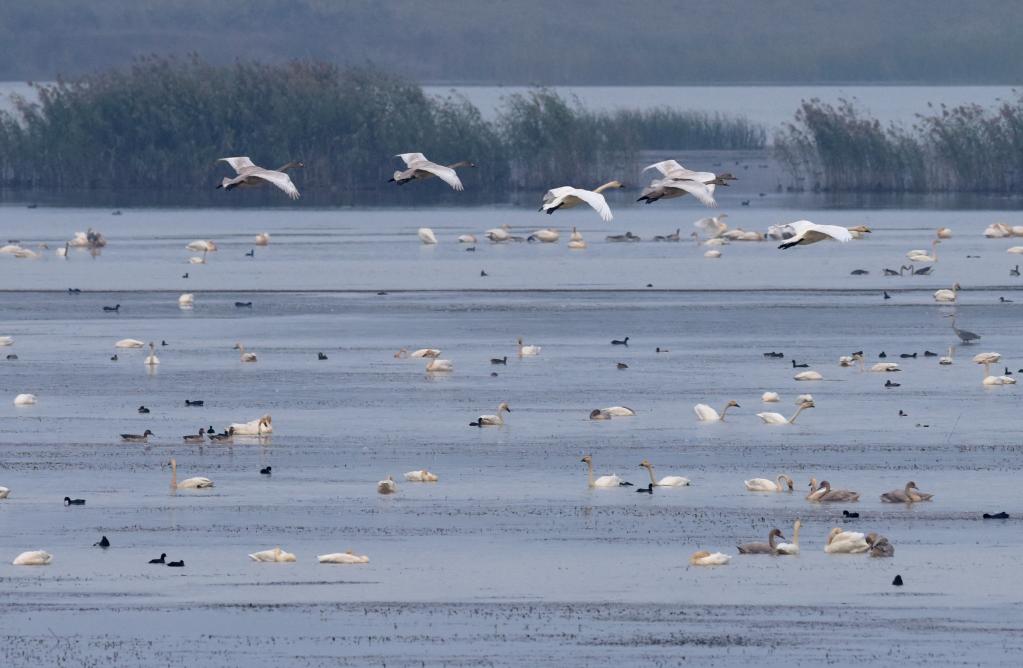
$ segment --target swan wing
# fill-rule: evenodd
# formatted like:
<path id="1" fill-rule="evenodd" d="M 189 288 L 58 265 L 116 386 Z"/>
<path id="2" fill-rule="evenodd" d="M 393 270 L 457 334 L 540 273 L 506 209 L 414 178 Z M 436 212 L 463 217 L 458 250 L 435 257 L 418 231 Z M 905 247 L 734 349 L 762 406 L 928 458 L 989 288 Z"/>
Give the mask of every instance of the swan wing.
<path id="1" fill-rule="evenodd" d="M 575 189 L 570 186 L 564 186 L 562 187 L 554 188 L 547 191 L 544 195 L 542 200 L 542 204 L 546 205 L 554 203 L 557 200 L 571 193 Z"/>
<path id="2" fill-rule="evenodd" d="M 682 476 L 666 476 L 657 483 L 658 486 L 686 486 L 690 485 L 690 480 Z"/>
<path id="3" fill-rule="evenodd" d="M 436 176 L 445 182 L 453 189 L 457 191 L 463 191 L 464 188 L 457 174 L 454 169 L 427 161 L 415 164 L 415 169 L 421 171 L 427 172 Z"/>
<path id="4" fill-rule="evenodd" d="M 602 194 L 591 191 L 576 188 L 572 188 L 570 192 L 565 196 L 573 196 L 581 200 L 591 206 L 598 214 L 604 222 L 610 222 L 614 219 L 610 208 Z"/>
<path id="5" fill-rule="evenodd" d="M 249 176 L 267 181 L 285 192 L 291 199 L 296 200 L 300 197 L 299 192 L 287 174 L 283 172 L 268 170 L 259 170 L 252 172 Z"/>
<path id="6" fill-rule="evenodd" d="M 656 169 L 662 174 L 666 176 L 673 172 L 688 172 L 690 171 L 675 160 L 671 159 L 652 164 L 644 167 L 641 173 L 652 169 Z"/>
<path id="7" fill-rule="evenodd" d="M 705 404 L 698 404 L 694 406 L 694 412 L 700 421 L 715 421 L 720 420 L 720 416 L 716 410 Z"/>
<path id="8" fill-rule="evenodd" d="M 621 478 L 615 474 L 597 477 L 594 481 L 594 486 L 599 487 L 618 487 L 621 481 Z"/>
<path id="9" fill-rule="evenodd" d="M 692 195 L 701 203 L 709 207 L 716 207 L 717 204 L 713 196 L 714 184 L 708 185 L 697 181 L 685 180 L 664 180 L 663 187 L 671 189 L 680 189 Z"/>
<path id="10" fill-rule="evenodd" d="M 840 242 L 847 242 L 853 239 L 851 232 L 845 227 L 833 225 L 819 225 L 805 220 L 801 220 L 790 224 L 796 232 L 796 236 L 802 235 L 806 242 L 811 243 L 829 238 L 833 239 Z"/>
<path id="11" fill-rule="evenodd" d="M 770 480 L 762 478 L 756 478 L 749 480 L 745 480 L 744 484 L 747 491 L 774 491 L 776 488 L 776 484 Z"/>
<path id="12" fill-rule="evenodd" d="M 405 154 L 398 154 L 395 156 L 403 160 L 407 167 L 412 167 L 413 163 L 424 162 L 428 162 L 423 153 L 407 153 Z"/>
<path id="13" fill-rule="evenodd" d="M 217 161 L 227 162 L 236 172 L 238 174 L 242 174 L 244 170 L 250 170 L 258 167 L 253 163 L 249 157 L 242 156 L 240 157 L 232 157 L 222 158 Z"/>
<path id="14" fill-rule="evenodd" d="M 779 424 L 787 422 L 786 418 L 780 414 L 775 412 L 764 412 L 755 414 L 765 423 L 770 424 Z"/>

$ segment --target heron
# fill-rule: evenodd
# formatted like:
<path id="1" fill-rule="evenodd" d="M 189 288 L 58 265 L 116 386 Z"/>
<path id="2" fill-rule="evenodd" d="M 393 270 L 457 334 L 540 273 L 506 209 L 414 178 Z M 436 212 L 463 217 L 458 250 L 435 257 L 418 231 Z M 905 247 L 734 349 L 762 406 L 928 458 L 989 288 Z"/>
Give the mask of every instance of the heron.
<path id="1" fill-rule="evenodd" d="M 981 336 L 975 333 L 965 330 L 960 329 L 956 327 L 956 316 L 953 314 L 945 317 L 951 317 L 952 321 L 951 326 L 957 336 L 965 345 L 981 339 Z"/>

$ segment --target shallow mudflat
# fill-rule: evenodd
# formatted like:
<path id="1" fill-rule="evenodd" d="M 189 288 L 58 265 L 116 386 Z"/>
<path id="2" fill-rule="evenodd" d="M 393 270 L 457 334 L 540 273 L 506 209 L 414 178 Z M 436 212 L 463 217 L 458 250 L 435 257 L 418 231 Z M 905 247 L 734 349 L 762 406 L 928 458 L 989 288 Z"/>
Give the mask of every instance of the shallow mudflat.
<path id="1" fill-rule="evenodd" d="M 28 261 L 0 256 L 0 335 L 14 335 L 17 361 L 0 361 L 0 484 L 13 490 L 0 506 L 0 663 L 176 666 L 191 656 L 219 666 L 275 661 L 293 665 L 517 665 L 555 661 L 567 666 L 626 660 L 673 666 L 683 658 L 719 663 L 865 661 L 914 665 L 1015 665 L 1023 645 L 1020 578 L 1018 389 L 983 386 L 973 353 L 997 350 L 1013 372 L 1023 366 L 1018 307 L 1005 241 L 983 240 L 979 231 L 998 215 L 955 212 L 817 212 L 842 225 L 870 215 L 874 239 L 782 253 L 769 244 L 731 244 L 716 262 L 692 244 L 604 244 L 602 228 L 575 212 L 560 220 L 501 210 L 426 212 L 445 245 L 421 248 L 403 212 L 126 212 L 121 218 L 87 210 L 28 211 L 5 208 L 8 236 L 53 243 L 92 224 L 112 241 L 102 255 Z M 557 245 L 479 246 L 468 254 L 449 239 L 500 224 L 580 224 L 592 246 L 581 254 Z M 728 552 L 778 526 L 789 539 L 797 516 L 803 521 L 799 557 L 737 557 L 725 568 L 690 568 L 686 559 L 697 548 Z M 630 488 L 588 490 L 581 456 L 589 452 L 599 470 L 643 484 L 642 458 L 653 461 L 658 475 L 686 475 L 694 485 L 640 496 Z M 893 560 L 823 553 L 824 538 L 832 526 L 884 533 L 897 546 Z M 943 353 L 956 341 L 930 291 L 960 281 L 959 324 L 983 335 L 980 345 L 958 347 L 951 367 L 922 356 L 924 349 Z M 906 250 L 928 246 L 932 228 L 947 222 L 954 230 L 931 277 L 882 278 L 880 266 L 898 267 Z M 272 413 L 274 435 L 225 445 L 184 445 L 181 435 Z M 863 494 L 857 504 L 813 505 L 802 498 L 811 475 Z M 424 361 L 393 358 L 399 347 L 437 346 L 456 365 L 454 374 L 427 376 Z M 643 237 L 674 230 L 679 210 L 623 211 Z M 861 349 L 872 362 L 883 349 L 904 371 L 888 375 L 838 367 L 837 357 Z M 937 498 L 911 508 L 880 503 L 877 495 L 913 480 Z M 782 473 L 796 479 L 794 494 L 748 494 L 741 481 Z M 794 425 L 767 427 L 754 414 L 765 409 L 790 415 L 803 391 L 816 400 Z M 126 337 L 157 341 L 161 365 L 148 373 L 140 350 L 114 350 L 113 341 Z M 208 475 L 214 489 L 171 493 L 168 460 L 174 457 L 181 477 Z M 723 424 L 696 423 L 691 405 L 703 401 L 719 409 L 731 398 L 740 404 Z M 505 400 L 513 408 L 503 428 L 471 429 L 467 422 Z M 222 247 L 203 265 L 187 265 L 186 241 L 213 237 Z M 315 555 L 348 549 L 371 557 L 358 566 L 318 565 Z M 298 556 L 292 564 L 255 564 L 245 555 L 279 545 Z M 13 567 L 9 561 L 28 548 L 55 555 L 47 568 Z M 586 419 L 591 408 L 630 405 L 638 415 L 599 423 Z M 400 474 L 423 467 L 439 474 L 438 484 L 405 484 Z M 795 382 L 792 357 L 823 373 L 823 382 Z M 518 358 L 514 343 L 518 335 L 544 347 L 538 358 Z M 390 474 L 400 481 L 397 495 L 377 496 L 374 483 Z M 257 230 L 274 234 L 271 245 L 244 257 Z M 145 563 L 162 552 L 187 563 L 183 570 Z M 743 226 L 799 218 L 776 208 Z M 117 434 L 155 431 L 148 445 L 122 443 Z M 260 356 L 255 365 L 238 362 L 236 340 Z M 36 406 L 13 407 L 18 392 L 38 394 Z M 196 292 L 195 309 L 178 309 L 177 294 Z M 1002 510 L 1014 519 L 985 523 L 979 515 Z M 64 495 L 87 499 L 85 507 L 63 507 Z M 778 405 L 759 402 L 766 389 L 782 395 Z M 114 544 L 108 551 L 90 546 L 103 534 Z M 843 523 L 841 510 L 857 510 L 861 518 Z M 608 342 L 629 335 L 627 349 Z"/>

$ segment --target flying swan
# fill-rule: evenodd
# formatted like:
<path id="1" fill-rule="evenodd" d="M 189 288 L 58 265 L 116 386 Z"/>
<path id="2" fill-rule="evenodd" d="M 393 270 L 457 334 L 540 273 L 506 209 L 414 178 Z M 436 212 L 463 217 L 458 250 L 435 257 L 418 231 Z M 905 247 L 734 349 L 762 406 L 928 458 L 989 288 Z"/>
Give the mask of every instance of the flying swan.
<path id="1" fill-rule="evenodd" d="M 289 177 L 285 172 L 294 167 L 304 167 L 303 163 L 292 161 L 275 170 L 269 170 L 255 165 L 249 157 L 225 157 L 218 160 L 228 163 L 236 172 L 237 176 L 233 178 L 224 178 L 218 188 L 222 188 L 227 191 L 240 187 L 257 187 L 270 183 L 286 193 L 291 199 L 296 200 L 300 197 L 299 192 Z"/>

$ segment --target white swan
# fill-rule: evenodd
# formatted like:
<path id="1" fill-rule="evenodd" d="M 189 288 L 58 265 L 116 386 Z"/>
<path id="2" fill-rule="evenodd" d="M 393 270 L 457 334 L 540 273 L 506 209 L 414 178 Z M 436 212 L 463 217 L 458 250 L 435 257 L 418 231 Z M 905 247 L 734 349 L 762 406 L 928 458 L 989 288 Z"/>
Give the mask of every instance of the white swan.
<path id="1" fill-rule="evenodd" d="M 722 221 L 729 216 L 723 213 L 716 216 L 703 218 L 693 223 L 694 227 L 703 231 L 711 238 L 719 237 L 727 230 L 728 226 Z"/>
<path id="2" fill-rule="evenodd" d="M 155 353 L 155 344 L 152 342 L 149 343 L 150 350 L 150 354 L 144 359 L 144 364 L 148 366 L 155 366 L 160 364 L 160 360 Z"/>
<path id="3" fill-rule="evenodd" d="M 768 391 L 763 393 L 761 399 L 763 403 L 771 403 L 780 401 L 780 397 L 777 392 Z"/>
<path id="4" fill-rule="evenodd" d="M 500 227 L 488 229 L 485 233 L 485 235 L 491 242 L 503 242 L 509 240 L 511 236 L 509 230 L 509 226 L 503 223 Z"/>
<path id="5" fill-rule="evenodd" d="M 804 402 L 810 401 L 810 402 L 814 401 L 812 394 L 802 394 L 798 395 L 794 403 L 798 406 L 800 404 Z"/>
<path id="6" fill-rule="evenodd" d="M 605 488 L 612 487 L 619 487 L 623 481 L 620 477 L 615 474 L 601 476 L 594 479 L 594 470 L 592 462 L 592 456 L 586 455 L 580 461 L 586 463 L 588 468 L 588 486 L 592 488 L 595 487 Z"/>
<path id="7" fill-rule="evenodd" d="M 525 345 L 522 338 L 519 336 L 517 343 L 519 356 L 538 356 L 542 349 L 542 346 L 532 345 Z"/>
<path id="8" fill-rule="evenodd" d="M 117 348 L 141 348 L 145 345 L 143 341 L 139 340 L 128 338 L 117 341 L 114 346 Z"/>
<path id="9" fill-rule="evenodd" d="M 689 561 L 690 564 L 696 566 L 708 566 L 725 565 L 730 562 L 731 556 L 719 552 L 713 553 L 706 551 L 699 551 L 692 554 Z"/>
<path id="10" fill-rule="evenodd" d="M 540 211 L 550 214 L 559 209 L 572 208 L 580 204 L 585 203 L 592 207 L 605 222 L 610 222 L 614 219 L 611 210 L 604 197 L 601 193 L 605 190 L 612 188 L 622 188 L 624 187 L 619 181 L 612 181 L 598 187 L 591 191 L 568 186 L 554 188 L 546 192 L 543 199 Z"/>
<path id="11" fill-rule="evenodd" d="M 254 241 L 256 245 L 261 246 L 267 246 L 270 242 L 271 236 L 267 233 L 258 233 L 255 237 Z"/>
<path id="12" fill-rule="evenodd" d="M 432 229 L 425 227 L 419 228 L 417 233 L 419 238 L 423 244 L 431 245 L 439 243 Z"/>
<path id="13" fill-rule="evenodd" d="M 747 491 L 756 492 L 773 492 L 792 491 L 794 487 L 794 482 L 790 477 L 784 474 L 780 474 L 777 478 L 777 482 L 764 478 L 756 478 L 743 481 Z"/>
<path id="14" fill-rule="evenodd" d="M 470 243 L 474 244 L 477 243 L 477 239 L 475 235 L 469 234 L 460 235 L 456 240 L 460 243 Z"/>
<path id="15" fill-rule="evenodd" d="M 16 258 L 27 259 L 36 259 L 42 256 L 31 249 L 21 248 L 13 252 L 13 256 Z"/>
<path id="16" fill-rule="evenodd" d="M 480 415 L 475 422 L 470 423 L 470 426 L 476 426 L 480 427 L 485 426 L 500 426 L 505 424 L 503 419 L 502 412 L 511 412 L 507 402 L 501 402 L 498 407 L 495 415 Z"/>
<path id="17" fill-rule="evenodd" d="M 718 250 L 708 250 L 702 255 L 708 259 L 717 259 L 722 256 L 722 252 Z"/>
<path id="18" fill-rule="evenodd" d="M 188 489 L 196 489 L 211 488 L 215 486 L 211 479 L 204 477 L 194 477 L 186 479 L 177 483 L 176 466 L 176 460 L 172 459 L 168 462 L 172 469 L 172 479 L 170 484 L 171 490 Z"/>
<path id="19" fill-rule="evenodd" d="M 815 407 L 814 401 L 805 401 L 801 403 L 792 417 L 787 419 L 779 413 L 773 412 L 765 412 L 756 414 L 764 423 L 774 425 L 789 424 L 793 424 L 801 412 L 806 409 Z"/>
<path id="20" fill-rule="evenodd" d="M 942 227 L 937 230 L 937 237 L 940 239 L 947 239 L 952 237 L 952 230 L 947 227 Z"/>
<path id="21" fill-rule="evenodd" d="M 268 414 L 246 423 L 232 423 L 229 427 L 229 431 L 235 435 L 249 436 L 254 435 L 266 435 L 272 433 L 272 417 Z"/>
<path id="22" fill-rule="evenodd" d="M 319 563 L 343 564 L 360 564 L 369 562 L 368 556 L 364 555 L 356 555 L 353 551 L 349 550 L 341 553 L 334 553 L 322 555 L 318 555 L 317 559 Z"/>
<path id="23" fill-rule="evenodd" d="M 689 486 L 691 482 L 688 478 L 681 476 L 666 476 L 658 480 L 655 478 L 653 465 L 648 460 L 644 459 L 639 466 L 647 469 L 650 477 L 650 482 L 655 486 L 666 487 Z"/>
<path id="24" fill-rule="evenodd" d="M 723 409 L 720 414 L 715 410 L 706 404 L 698 404 L 693 407 L 695 413 L 699 421 L 724 421 L 727 410 L 732 407 L 740 408 L 739 404 L 733 400 L 730 400 Z"/>
<path id="25" fill-rule="evenodd" d="M 16 396 L 14 400 L 14 405 L 33 405 L 37 403 L 37 399 L 36 395 L 28 393 L 23 393 Z"/>
<path id="26" fill-rule="evenodd" d="M 835 526 L 828 535 L 825 552 L 830 554 L 841 553 L 850 554 L 866 552 L 869 548 L 863 533 L 845 531 Z"/>
<path id="27" fill-rule="evenodd" d="M 929 263 L 937 261 L 937 254 L 936 249 L 937 245 L 941 243 L 940 239 L 934 239 L 931 243 L 932 247 L 930 255 L 926 250 L 916 249 L 910 251 L 906 253 L 906 257 L 911 261 Z"/>
<path id="28" fill-rule="evenodd" d="M 23 552 L 16 557 L 12 563 L 14 565 L 47 565 L 51 563 L 52 559 L 52 555 L 42 550 L 30 551 Z"/>
<path id="29" fill-rule="evenodd" d="M 950 346 L 948 350 L 948 354 L 939 358 L 938 363 L 940 365 L 949 365 L 953 364 L 953 359 L 954 347 Z"/>
<path id="30" fill-rule="evenodd" d="M 234 349 L 239 351 L 239 357 L 241 362 L 251 363 L 252 362 L 256 362 L 258 358 L 257 358 L 256 354 L 250 352 L 246 352 L 241 342 L 236 342 Z"/>
<path id="31" fill-rule="evenodd" d="M 556 243 L 560 238 L 560 233 L 556 230 L 552 228 L 545 228 L 536 231 L 528 237 L 530 239 L 534 239 L 544 243 Z"/>
<path id="32" fill-rule="evenodd" d="M 994 223 L 987 227 L 984 232 L 984 236 L 990 238 L 1003 238 L 1013 235 L 1012 228 L 1003 223 Z"/>
<path id="33" fill-rule="evenodd" d="M 1023 254 L 1023 246 L 1014 246 L 1009 248 L 1006 252 L 1012 254 Z"/>
<path id="34" fill-rule="evenodd" d="M 205 251 L 203 252 L 217 251 L 218 248 L 215 242 L 211 240 L 194 240 L 185 246 L 186 249 L 194 252 Z"/>
<path id="35" fill-rule="evenodd" d="M 989 365 L 1000 361 L 1001 355 L 995 352 L 986 352 L 977 354 L 973 358 L 973 362 L 984 366 L 984 375 L 983 384 L 988 386 L 1016 384 L 1016 379 L 1012 376 L 1007 375 L 995 376 L 989 374 Z"/>
<path id="36" fill-rule="evenodd" d="M 5 347 L 13 345 L 15 341 L 13 337 L 7 336 L 0 336 L 0 347 Z"/>
<path id="37" fill-rule="evenodd" d="M 430 472 L 427 470 L 423 469 L 407 472 L 404 475 L 404 480 L 411 482 L 437 482 L 440 478 L 435 474 Z"/>
<path id="38" fill-rule="evenodd" d="M 409 354 L 408 357 L 413 358 L 437 358 L 441 353 L 441 349 L 426 348 L 422 349 L 418 349 Z"/>
<path id="39" fill-rule="evenodd" d="M 0 254 L 9 254 L 13 255 L 19 251 L 23 250 L 23 247 L 17 244 L 8 244 L 0 247 Z"/>
<path id="40" fill-rule="evenodd" d="M 934 292 L 933 295 L 934 300 L 938 302 L 955 302 L 957 297 L 957 293 L 961 288 L 959 284 L 955 283 L 951 290 L 947 289 L 940 289 Z"/>
<path id="41" fill-rule="evenodd" d="M 421 153 L 408 153 L 395 155 L 405 163 L 407 169 L 402 171 L 395 171 L 391 180 L 399 185 L 415 180 L 424 180 L 435 177 L 439 178 L 456 191 L 463 191 L 464 187 L 455 170 L 461 167 L 475 167 L 475 164 L 469 161 L 462 161 L 446 166 L 435 163 L 429 160 Z"/>
<path id="42" fill-rule="evenodd" d="M 701 203 L 708 207 L 717 207 L 714 195 L 716 186 L 715 182 L 703 182 L 691 179 L 665 178 L 652 181 L 642 192 L 637 201 L 643 201 L 650 203 L 663 199 L 668 199 L 687 195 L 691 195 Z M 711 173 L 698 173 L 708 175 Z"/>
<path id="43" fill-rule="evenodd" d="M 296 562 L 296 556 L 292 553 L 282 550 L 279 546 L 272 549 L 262 551 L 254 553 L 248 555 L 251 560 L 258 562 L 281 563 L 292 562 Z"/>
<path id="44" fill-rule="evenodd" d="M 873 372 L 897 372 L 901 371 L 898 363 L 890 362 L 878 362 L 871 366 L 870 371 Z"/>
<path id="45" fill-rule="evenodd" d="M 806 245 L 828 240 L 833 240 L 841 242 L 847 242 L 853 239 L 852 234 L 848 228 L 832 225 L 819 225 L 806 220 L 802 220 L 787 224 L 795 234 L 777 247 L 781 249 L 787 249 L 799 245 Z"/>
<path id="46" fill-rule="evenodd" d="M 776 554 L 783 555 L 798 555 L 800 550 L 799 545 L 799 534 L 801 526 L 801 521 L 798 517 L 793 524 L 793 538 L 791 543 L 779 543 L 775 545 Z"/>
<path id="47" fill-rule="evenodd" d="M 178 304 L 180 308 L 191 308 L 194 304 L 194 293 L 184 293 L 179 296 L 178 300 Z"/>
<path id="48" fill-rule="evenodd" d="M 9 495 L 11 490 L 10 489 L 6 487 L 0 486 L 0 499 L 4 499 L 8 498 Z"/>
<path id="49" fill-rule="evenodd" d="M 290 162 L 276 170 L 269 170 L 255 165 L 249 157 L 239 156 L 218 159 L 227 163 L 236 171 L 237 176 L 233 178 L 223 178 L 221 184 L 217 186 L 218 189 L 222 188 L 227 191 L 240 187 L 257 187 L 268 183 L 275 186 L 287 194 L 291 199 L 296 200 L 300 197 L 299 192 L 286 172 L 293 167 L 300 167 L 305 166 L 300 162 Z"/>
<path id="50" fill-rule="evenodd" d="M 453 362 L 450 360 L 434 358 L 429 361 L 425 369 L 428 372 L 453 372 Z"/>
<path id="51" fill-rule="evenodd" d="M 389 476 L 385 479 L 377 482 L 377 490 L 379 494 L 386 495 L 397 493 L 397 486 L 392 476 Z"/>
<path id="52" fill-rule="evenodd" d="M 794 380 L 801 381 L 811 381 L 822 380 L 823 376 L 819 372 L 813 371 L 804 371 L 794 375 Z"/>
<path id="53" fill-rule="evenodd" d="M 189 263 L 198 265 L 199 264 L 206 264 L 206 255 L 208 251 L 203 250 L 203 256 L 193 256 L 188 259 Z"/>
<path id="54" fill-rule="evenodd" d="M 64 257 L 65 259 L 68 255 L 70 243 L 65 243 L 65 246 L 59 247 L 55 250 L 55 254 L 59 257 Z"/>

